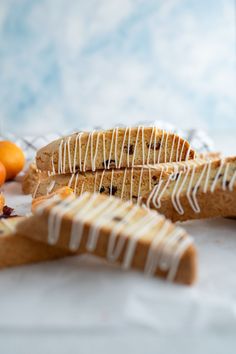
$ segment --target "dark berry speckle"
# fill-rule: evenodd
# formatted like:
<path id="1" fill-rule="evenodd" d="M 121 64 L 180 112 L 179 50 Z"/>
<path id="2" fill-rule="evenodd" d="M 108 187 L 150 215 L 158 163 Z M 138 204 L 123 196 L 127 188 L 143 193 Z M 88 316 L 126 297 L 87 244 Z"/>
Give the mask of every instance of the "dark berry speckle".
<path id="1" fill-rule="evenodd" d="M 105 192 L 105 188 L 106 187 L 102 186 L 101 187 L 99 190 L 100 194 L 101 193 Z"/>
<path id="2" fill-rule="evenodd" d="M 129 150 L 128 147 L 128 146 L 124 146 L 124 151 L 130 155 L 133 155 L 134 151 L 134 146 L 131 144 L 129 147 Z"/>
<path id="3" fill-rule="evenodd" d="M 105 164 L 104 162 L 102 163 L 104 168 L 108 168 L 108 163 L 109 165 L 109 168 L 113 168 L 117 166 L 116 165 L 115 160 L 110 160 L 110 163 L 109 162 L 109 160 L 106 160 Z"/>
<path id="4" fill-rule="evenodd" d="M 118 222 L 122 221 L 122 217 L 118 216 L 114 216 L 112 220 Z"/>
<path id="5" fill-rule="evenodd" d="M 111 186 L 113 187 L 108 187 L 109 191 L 109 192 L 111 195 L 115 195 L 115 194 L 117 191 L 117 187 L 115 186 Z"/>
<path id="6" fill-rule="evenodd" d="M 157 144 L 151 143 L 151 147 L 149 143 L 146 144 L 148 148 L 150 147 L 153 151 L 155 147 L 155 150 L 159 150 L 161 145 L 160 141 L 159 141 L 157 142 L 155 143 Z"/>

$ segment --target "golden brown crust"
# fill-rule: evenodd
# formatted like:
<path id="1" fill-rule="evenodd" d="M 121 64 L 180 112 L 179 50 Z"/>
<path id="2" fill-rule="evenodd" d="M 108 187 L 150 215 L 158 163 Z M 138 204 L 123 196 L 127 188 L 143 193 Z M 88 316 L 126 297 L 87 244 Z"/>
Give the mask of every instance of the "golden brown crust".
<path id="1" fill-rule="evenodd" d="M 22 217 L 12 217 L 8 219 L 0 219 L 0 269 L 8 267 L 18 266 L 19 265 L 28 264 L 51 260 L 61 258 L 73 254 L 70 252 L 65 252 L 64 250 L 41 243 L 25 237 L 14 230 L 17 224 L 26 219 Z"/>
<path id="2" fill-rule="evenodd" d="M 151 164 L 165 162 L 170 160 L 175 161 L 195 158 L 195 153 L 186 141 L 174 134 L 161 131 L 155 128 L 155 130 L 151 127 L 144 127 L 142 136 L 142 128 L 130 128 L 130 133 L 124 128 L 119 128 L 116 135 L 115 130 L 102 131 L 93 133 L 93 142 L 91 143 L 91 133 L 84 132 L 79 145 L 81 149 L 76 155 L 76 160 L 74 165 L 75 150 L 78 150 L 78 143 L 75 149 L 78 134 L 74 134 L 70 136 L 54 141 L 41 149 L 37 152 L 36 161 L 37 166 L 40 170 L 53 172 L 54 167 L 56 173 L 71 173 L 74 166 L 76 171 L 87 171 L 103 169 L 131 167 L 133 162 L 137 165 Z M 94 167 L 92 160 L 94 157 Z M 61 150 L 61 160 L 60 157 L 60 148 Z M 156 140 L 154 141 L 154 135 Z"/>
<path id="3" fill-rule="evenodd" d="M 36 214 L 26 220 L 18 225 L 18 232 L 39 241 L 46 243 L 48 242 L 48 219 L 51 208 L 47 208 L 42 214 Z M 197 269 L 196 258 L 196 251 L 194 245 L 190 244 L 181 257 L 177 271 L 174 280 L 177 282 L 187 284 L 191 284 L 195 281 Z M 80 245 L 76 252 L 77 254 L 90 253 L 99 257 L 106 258 L 109 239 L 111 231 L 111 226 L 108 224 L 100 229 L 98 241 L 94 250 L 88 250 L 87 247 L 88 235 L 92 222 L 84 222 L 83 234 Z M 144 270 L 145 265 L 149 248 L 152 241 L 152 237 L 147 234 L 144 238 L 137 239 L 134 255 L 130 266 L 135 269 L 140 270 Z M 59 239 L 55 246 L 65 249 L 63 250 L 69 250 L 69 242 L 71 233 L 72 219 L 70 214 L 66 214 L 62 219 Z M 123 263 L 125 254 L 127 250 L 128 239 L 126 237 L 122 251 L 116 261 L 119 264 Z M 168 272 L 163 270 L 158 266 L 154 275 L 166 278 Z M 147 210 L 140 208 L 137 215 L 146 215 Z M 124 236 L 118 234 L 116 243 L 119 242 L 120 238 Z M 170 232 L 175 229 L 174 224 L 170 225 Z M 105 198 L 103 195 L 101 198 Z"/>

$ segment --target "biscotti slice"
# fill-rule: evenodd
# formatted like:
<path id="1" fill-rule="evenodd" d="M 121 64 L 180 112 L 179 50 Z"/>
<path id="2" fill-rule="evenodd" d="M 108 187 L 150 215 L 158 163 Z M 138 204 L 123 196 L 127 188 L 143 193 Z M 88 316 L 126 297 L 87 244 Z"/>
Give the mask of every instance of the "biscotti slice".
<path id="1" fill-rule="evenodd" d="M 77 196 L 85 192 L 99 192 L 106 195 L 113 195 L 122 199 L 123 200 L 130 200 L 135 203 L 139 203 L 142 197 L 154 188 L 158 181 L 173 172 L 180 171 L 187 168 L 188 163 L 198 164 L 206 161 L 197 159 L 176 163 L 165 163 L 154 165 L 139 166 L 131 168 L 106 170 L 101 170 L 94 172 L 88 171 L 83 173 L 79 172 L 72 174 L 52 175 L 42 181 L 37 185 L 32 197 L 43 196 L 56 191 L 64 186 L 68 186 L 72 189 Z"/>
<path id="2" fill-rule="evenodd" d="M 128 202 L 122 202 L 119 198 L 105 196 L 100 194 L 83 193 L 80 197 L 75 199 L 70 196 L 66 199 L 62 200 L 55 195 L 43 203 L 35 210 L 35 214 L 18 225 L 18 232 L 39 241 L 78 253 L 89 253 L 105 259 L 109 262 L 114 262 L 122 265 L 124 269 L 131 268 L 141 270 L 148 274 L 158 276 L 181 283 L 190 284 L 196 279 L 196 251 L 192 240 L 183 229 L 176 226 L 154 211 L 146 209 Z"/>
<path id="3" fill-rule="evenodd" d="M 188 163 L 195 163 L 199 164 L 206 161 L 213 160 L 217 160 L 218 153 L 210 154 L 198 155 L 197 159 L 180 162 L 176 162 L 162 163 L 154 165 L 142 165 L 124 169 L 99 170 L 95 172 L 90 171 L 64 174 L 49 174 L 44 171 L 38 171 L 35 164 L 31 164 L 22 182 L 22 189 L 25 194 L 31 193 L 34 198 L 49 194 L 64 186 L 68 186 L 72 187 L 75 193 L 79 195 L 84 191 L 92 192 L 95 191 L 103 193 L 107 195 L 112 194 L 124 200 L 128 200 L 139 201 L 144 194 L 153 189 L 160 172 L 163 173 L 165 172 L 170 173 L 177 170 L 183 170 Z"/>
<path id="4" fill-rule="evenodd" d="M 143 203 L 149 207 L 155 209 L 173 221 L 181 221 L 193 219 L 208 218 L 220 216 L 224 217 L 231 216 L 236 216 L 236 157 L 231 157 L 214 161 L 209 161 L 199 165 L 191 165 L 185 170 L 175 173 L 170 174 L 167 178 L 163 178 L 148 195 L 143 198 Z"/>
<path id="5" fill-rule="evenodd" d="M 51 260 L 67 256 L 73 254 L 67 251 L 38 242 L 25 237 L 20 234 L 16 232 L 16 228 L 17 224 L 26 219 L 23 217 L 12 217 L 7 219 L 1 218 L 0 221 L 0 269 L 14 266 Z"/>
<path id="6" fill-rule="evenodd" d="M 64 186 L 72 186 L 76 194 L 79 195 L 84 191 L 90 192 L 94 190 L 99 191 L 101 187 L 101 192 L 107 195 L 111 192 L 125 200 L 129 200 L 132 194 L 126 191 L 133 191 L 132 186 L 131 187 L 132 181 L 128 182 L 129 187 L 125 184 L 125 191 L 122 189 L 123 181 L 121 182 L 119 177 L 123 177 L 127 181 L 132 173 L 132 171 L 127 173 L 130 169 L 121 169 L 99 170 L 95 172 L 89 171 L 64 174 L 49 174 L 45 171 L 39 171 L 34 163 L 31 163 L 24 177 L 22 183 L 22 189 L 25 194 L 32 194 L 33 198 L 49 194 Z M 147 182 L 143 187 L 143 180 L 147 181 L 151 191 L 155 184 L 156 172 L 152 173 L 152 171 L 156 170 L 171 173 L 169 172 L 184 168 L 184 167 L 188 162 L 200 163 L 206 161 L 220 159 L 220 153 L 210 153 L 198 154 L 194 160 L 189 160 L 181 162 L 175 162 L 163 163 L 152 165 L 142 165 L 133 167 L 134 170 L 133 177 L 136 181 L 141 175 L 142 183 L 140 195 L 149 191 L 146 188 Z M 119 179 L 117 186 L 114 183 L 114 188 L 110 187 L 110 181 L 114 176 L 114 180 Z M 134 187 L 133 201 L 137 200 L 139 194 Z M 105 181 L 105 186 L 99 182 L 103 180 L 103 176 Z M 142 167 L 146 172 L 142 175 Z M 149 169 L 148 178 L 146 170 Z"/>
<path id="7" fill-rule="evenodd" d="M 159 169 L 140 167 L 135 167 L 130 169 L 116 169 L 82 173 L 59 175 L 53 175 L 42 181 L 36 187 L 34 194 L 36 198 L 40 196 L 49 194 L 50 192 L 54 192 L 64 186 L 69 186 L 74 192 L 78 196 L 85 192 L 98 192 L 105 195 L 113 195 L 124 200 L 130 200 L 134 202 L 140 202 L 142 195 L 148 193 L 155 185 L 161 174 L 166 174 Z"/>
<path id="8" fill-rule="evenodd" d="M 22 190 L 24 194 L 33 194 L 36 188 L 36 187 L 43 179 L 48 177 L 48 173 L 44 171 L 38 171 L 35 162 L 31 162 L 33 163 L 30 163 L 28 168 L 26 171 L 22 180 Z"/>
<path id="9" fill-rule="evenodd" d="M 191 148 L 188 142 L 175 134 L 160 130 L 156 127 L 146 127 L 140 126 L 133 128 L 117 128 L 105 131 L 80 132 L 57 140 L 44 147 L 37 152 L 36 160 L 37 168 L 41 170 L 48 171 L 59 174 L 72 173 L 79 171 L 92 171 L 104 169 L 132 167 L 136 165 L 153 164 L 165 162 L 181 161 L 195 158 L 195 152 Z"/>

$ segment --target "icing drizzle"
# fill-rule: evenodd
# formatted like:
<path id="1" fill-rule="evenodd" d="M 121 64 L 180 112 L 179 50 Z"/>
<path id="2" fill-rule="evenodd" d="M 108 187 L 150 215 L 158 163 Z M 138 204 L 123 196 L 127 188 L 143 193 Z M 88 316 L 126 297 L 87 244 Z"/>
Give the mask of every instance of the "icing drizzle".
<path id="1" fill-rule="evenodd" d="M 233 191 L 236 180 L 236 169 L 232 169 L 233 171 L 230 176 L 229 173 L 230 165 L 234 163 L 222 159 L 213 176 L 211 178 L 212 165 L 213 161 L 207 161 L 198 168 L 197 164 L 186 164 L 186 167 L 180 171 L 171 173 L 168 178 L 160 179 L 158 184 L 153 189 L 148 198 L 146 203 L 147 207 L 150 207 L 151 201 L 156 209 L 161 208 L 161 200 L 168 188 L 172 185 L 174 185 L 171 194 L 171 201 L 174 208 L 178 214 L 183 215 L 184 211 L 180 201 L 180 196 L 185 187 L 185 194 L 192 209 L 196 214 L 201 212 L 197 198 L 197 193 L 201 188 L 203 193 L 207 193 L 208 191 L 213 194 L 218 184 L 224 191 L 226 190 Z M 196 180 L 196 169 L 199 174 L 198 178 Z"/>
<path id="2" fill-rule="evenodd" d="M 138 147 L 141 147 L 142 164 L 156 164 L 162 162 L 172 162 L 174 155 L 176 149 L 176 161 L 188 160 L 191 149 L 190 145 L 186 153 L 183 157 L 185 145 L 188 143 L 184 140 L 180 143 L 182 139 L 179 136 L 160 130 L 154 125 L 148 142 L 145 137 L 145 126 L 138 126 L 136 136 L 134 142 L 131 133 L 131 127 L 123 128 L 115 128 L 111 131 L 111 140 L 107 141 L 107 131 L 102 132 L 94 131 L 88 133 L 78 132 L 72 142 L 72 136 L 66 137 L 61 140 L 59 144 L 57 153 L 58 161 L 56 168 L 54 152 L 51 157 L 51 166 L 52 174 L 63 174 L 67 172 L 74 173 L 78 171 L 84 172 L 90 169 L 95 172 L 98 167 L 97 154 L 98 156 L 99 146 L 102 146 L 103 165 L 104 169 L 109 169 L 113 167 L 120 168 L 124 162 L 124 155 L 126 152 L 126 161 L 125 166 L 132 167 L 136 165 Z M 122 131 L 123 137 L 122 142 L 118 143 L 118 138 Z M 148 146 L 147 157 L 144 155 Z M 106 149 L 109 142 L 110 143 L 109 150 Z M 153 150 L 153 155 L 151 159 L 151 150 Z M 158 136 L 160 136 L 160 140 L 156 141 Z M 170 154 L 167 153 L 170 146 Z M 84 146 L 86 147 L 82 147 L 82 138 Z M 91 168 L 87 166 L 90 162 Z M 176 139 L 177 141 L 177 149 L 176 146 Z M 108 157 L 106 154 L 108 151 Z"/>
<path id="3" fill-rule="evenodd" d="M 173 177 L 181 170 L 187 171 L 188 166 L 193 164 L 197 166 L 205 162 L 204 160 L 198 159 L 176 163 L 162 163 L 154 165 L 149 165 L 137 166 L 130 168 L 121 169 L 118 173 L 122 180 L 118 182 L 116 174 L 118 172 L 114 169 L 110 170 L 96 171 L 95 173 L 87 172 L 86 175 L 80 174 L 79 172 L 71 174 L 70 178 L 68 180 L 68 175 L 65 176 L 64 184 L 73 189 L 75 194 L 80 195 L 85 191 L 94 192 L 103 192 L 102 186 L 105 185 L 109 190 L 109 194 L 112 194 L 113 188 L 113 184 L 117 189 L 117 195 L 123 200 L 130 200 L 141 204 L 142 196 L 152 190 L 157 182 L 163 179 L 166 173 L 176 172 L 171 176 Z M 44 193 L 49 194 L 58 188 L 57 177 L 51 176 L 49 180 L 40 182 L 36 187 L 33 198 L 37 195 L 38 189 L 40 195 L 40 183 L 45 187 L 45 182 L 47 186 Z M 134 191 L 135 196 L 132 195 Z"/>

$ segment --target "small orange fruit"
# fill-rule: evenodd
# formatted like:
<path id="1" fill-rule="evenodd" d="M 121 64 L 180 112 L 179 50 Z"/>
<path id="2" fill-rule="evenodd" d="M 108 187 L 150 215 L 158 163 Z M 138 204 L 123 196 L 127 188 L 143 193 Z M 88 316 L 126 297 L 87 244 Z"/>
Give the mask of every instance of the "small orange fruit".
<path id="1" fill-rule="evenodd" d="M 0 185 L 1 187 L 4 183 L 6 179 L 6 170 L 4 165 L 0 162 Z"/>
<path id="2" fill-rule="evenodd" d="M 6 180 L 8 180 L 14 178 L 23 168 L 25 163 L 25 159 L 23 151 L 15 144 L 9 141 L 0 141 L 0 162 L 5 166 L 6 172 Z"/>

